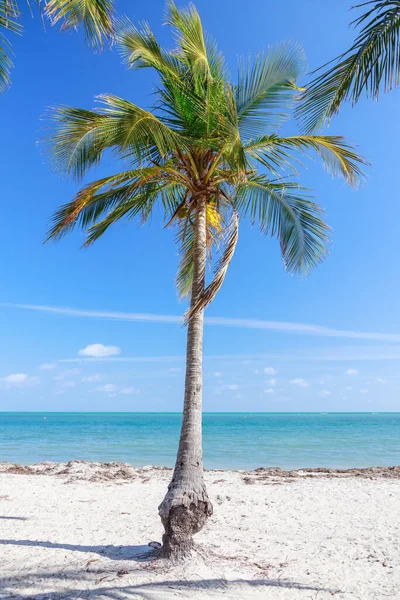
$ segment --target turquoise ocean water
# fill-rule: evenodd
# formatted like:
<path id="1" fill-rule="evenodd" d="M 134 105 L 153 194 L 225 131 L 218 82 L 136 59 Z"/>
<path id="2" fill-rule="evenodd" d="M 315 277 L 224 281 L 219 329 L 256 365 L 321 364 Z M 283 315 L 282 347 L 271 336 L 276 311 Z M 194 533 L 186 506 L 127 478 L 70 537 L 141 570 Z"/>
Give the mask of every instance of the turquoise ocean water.
<path id="1" fill-rule="evenodd" d="M 400 413 L 323 413 L 205 413 L 204 418 L 204 463 L 207 468 L 256 468 L 262 466 L 278 466 L 286 469 L 323 466 L 341 468 L 400 464 Z M 0 460 L 26 464 L 42 461 L 67 461 L 73 459 L 84 459 L 96 461 L 123 461 L 139 466 L 151 464 L 173 466 L 178 443 L 181 415 L 174 413 L 0 413 Z"/>

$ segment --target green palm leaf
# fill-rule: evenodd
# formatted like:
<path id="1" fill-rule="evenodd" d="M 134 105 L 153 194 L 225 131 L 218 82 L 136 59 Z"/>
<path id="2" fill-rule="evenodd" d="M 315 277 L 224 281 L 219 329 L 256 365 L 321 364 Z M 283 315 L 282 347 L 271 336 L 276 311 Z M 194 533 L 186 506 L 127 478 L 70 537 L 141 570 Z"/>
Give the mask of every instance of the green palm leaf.
<path id="1" fill-rule="evenodd" d="M 373 98 L 378 98 L 382 83 L 385 93 L 400 85 L 400 0 L 371 0 L 355 7 L 373 6 L 367 12 L 353 22 L 355 26 L 363 26 L 352 47 L 333 61 L 335 64 L 313 79 L 302 96 L 302 100 L 297 110 L 297 114 L 306 132 L 311 132 L 320 128 L 337 113 L 343 101 L 351 101 L 353 105 L 358 101 L 362 93 Z"/>
<path id="2" fill-rule="evenodd" d="M 258 135 L 272 126 L 276 128 L 288 117 L 288 110 L 292 107 L 299 89 L 296 84 L 297 79 L 305 72 L 305 55 L 300 45 L 285 43 L 269 49 L 265 54 L 259 54 L 253 62 L 241 60 L 239 67 L 238 84 L 236 88 L 236 96 L 237 110 L 241 135 L 248 138 Z"/>
<path id="3" fill-rule="evenodd" d="M 91 111 L 66 107 L 59 107 L 51 111 L 51 116 L 57 130 L 49 139 L 52 161 L 55 168 L 72 175 L 78 179 L 82 178 L 86 171 L 101 160 L 103 154 L 106 149 L 115 149 L 118 155 L 123 157 L 130 156 L 139 161 L 149 155 L 166 156 L 173 151 L 177 144 L 184 146 L 184 140 L 152 113 L 116 96 L 103 95 L 98 98 L 104 107 L 97 111 Z"/>
<path id="4" fill-rule="evenodd" d="M 114 33 L 113 15 L 114 11 L 114 0 L 47 0 L 44 11 L 45 14 L 50 20 L 53 26 L 61 21 L 61 30 L 78 29 L 79 25 L 82 25 L 84 30 L 86 39 L 91 46 L 97 50 L 103 49 L 104 44 L 104 40 L 112 40 Z"/>
<path id="5" fill-rule="evenodd" d="M 275 175 L 281 169 L 293 166 L 294 160 L 290 152 L 291 150 L 302 153 L 308 150 L 313 150 L 318 153 L 326 170 L 333 176 L 339 176 L 355 188 L 364 175 L 359 164 L 368 165 L 367 161 L 354 152 L 351 145 L 343 138 L 339 136 L 292 136 L 283 138 L 275 135 L 261 137 L 245 146 L 245 151 L 250 157 L 254 158 L 270 170 Z"/>
<path id="6" fill-rule="evenodd" d="M 329 228 L 322 218 L 323 212 L 321 208 L 308 197 L 303 195 L 304 189 L 294 182 L 271 182 L 266 176 L 260 175 L 249 176 L 248 181 L 238 187 L 235 204 L 239 213 L 243 216 L 249 216 L 252 223 L 257 223 L 263 232 L 279 239 L 281 246 L 283 262 L 287 270 L 305 276 L 326 257 L 329 240 Z"/>

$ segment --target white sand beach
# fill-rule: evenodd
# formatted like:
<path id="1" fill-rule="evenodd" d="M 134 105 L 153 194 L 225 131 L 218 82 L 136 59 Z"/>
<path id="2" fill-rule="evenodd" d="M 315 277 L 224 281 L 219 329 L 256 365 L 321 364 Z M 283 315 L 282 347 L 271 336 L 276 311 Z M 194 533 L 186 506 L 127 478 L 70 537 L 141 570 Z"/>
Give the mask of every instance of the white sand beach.
<path id="1" fill-rule="evenodd" d="M 399 522 L 400 468 L 360 471 L 351 473 L 256 471 L 208 471 L 206 478 L 215 513 L 203 531 L 196 536 L 198 551 L 192 560 L 176 566 L 158 558 L 148 542 L 161 541 L 162 528 L 156 511 L 171 474 L 169 470 L 154 468 L 135 469 L 121 463 L 104 464 L 73 461 L 67 464 L 44 463 L 32 468 L 17 467 L 4 463 L 0 467 L 0 597 L 20 600 L 69 599 L 139 599 L 150 600 L 228 598 L 365 600 L 369 599 L 400 598 L 400 526 Z"/>

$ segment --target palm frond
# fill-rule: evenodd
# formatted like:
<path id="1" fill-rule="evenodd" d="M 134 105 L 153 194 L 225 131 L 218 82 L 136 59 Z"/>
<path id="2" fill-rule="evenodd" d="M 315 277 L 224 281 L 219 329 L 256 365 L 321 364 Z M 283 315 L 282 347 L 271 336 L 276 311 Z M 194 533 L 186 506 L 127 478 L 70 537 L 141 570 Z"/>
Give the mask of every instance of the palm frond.
<path id="1" fill-rule="evenodd" d="M 261 137 L 245 147 L 245 152 L 266 166 L 273 174 L 279 171 L 279 167 L 284 168 L 293 164 L 293 158 L 288 151 L 292 150 L 303 153 L 311 149 L 318 153 L 327 172 L 333 176 L 339 176 L 352 186 L 356 187 L 363 175 L 360 165 L 368 165 L 367 161 L 355 152 L 352 147 L 343 137 L 337 136 L 291 136 L 283 138 L 275 135 Z"/>
<path id="2" fill-rule="evenodd" d="M 191 292 L 193 277 L 193 269 L 194 259 L 193 255 L 194 249 L 194 224 L 190 214 L 188 213 L 184 218 L 180 219 L 177 232 L 176 238 L 179 248 L 180 262 L 175 281 L 179 296 L 182 298 L 186 298 Z"/>
<path id="3" fill-rule="evenodd" d="M 77 226 L 85 229 L 93 224 L 103 215 L 118 206 L 129 202 L 144 189 L 149 185 L 158 185 L 162 182 L 169 183 L 167 177 L 161 175 L 158 166 L 144 169 L 127 171 L 100 179 L 85 186 L 80 190 L 73 201 L 61 206 L 52 218 L 52 226 L 48 233 L 47 241 L 51 239 L 59 239 L 71 232 Z"/>
<path id="4" fill-rule="evenodd" d="M 117 40 L 123 58 L 129 67 L 136 69 L 150 67 L 154 68 L 166 79 L 170 78 L 177 79 L 182 75 L 182 70 L 179 69 L 179 62 L 169 53 L 162 50 L 149 26 L 146 22 L 142 23 L 140 28 L 133 25 L 127 17 L 119 19 L 117 27 Z"/>
<path id="5" fill-rule="evenodd" d="M 0 95 L 3 92 L 10 86 L 10 73 L 13 66 L 11 44 L 5 35 L 1 30 L 4 30 L 13 34 L 18 34 L 22 33 L 22 27 L 18 21 L 19 15 L 19 11 L 17 3 L 13 0 L 0 0 Z"/>
<path id="6" fill-rule="evenodd" d="M 362 93 L 373 98 L 378 98 L 382 83 L 385 93 L 400 85 L 400 0 L 372 0 L 353 8 L 373 5 L 371 9 L 353 22 L 355 26 L 362 25 L 370 19 L 362 28 L 353 45 L 349 50 L 317 71 L 335 63 L 313 79 L 302 96 L 296 113 L 303 126 L 306 134 L 319 129 L 337 113 L 343 101 L 351 101 L 353 105 L 358 101 Z"/>
<path id="7" fill-rule="evenodd" d="M 14 33 L 18 34 L 22 33 L 22 26 L 19 22 L 20 13 L 19 9 L 18 4 L 15 0 L 0 0 L 0 28 L 8 30 L 10 33 Z"/>
<path id="8" fill-rule="evenodd" d="M 192 74 L 195 78 L 200 77 L 201 81 L 211 76 L 211 70 L 207 54 L 207 49 L 200 17 L 194 5 L 190 3 L 187 9 L 178 9 L 174 1 L 169 0 L 167 4 L 166 23 L 173 26 L 179 46 L 180 58 L 184 59 Z"/>
<path id="9" fill-rule="evenodd" d="M 325 258 L 329 241 L 329 228 L 322 218 L 323 212 L 320 206 L 311 201 L 309 197 L 304 195 L 304 189 L 294 182 L 271 182 L 265 175 L 251 175 L 245 183 L 238 186 L 235 204 L 237 211 L 244 216 L 249 216 L 252 223 L 258 223 L 263 232 L 279 239 L 281 246 L 282 256 L 285 267 L 288 271 L 304 276 Z"/>
<path id="10" fill-rule="evenodd" d="M 172 184 L 166 183 L 152 183 L 140 187 L 137 193 L 132 195 L 126 202 L 119 201 L 116 207 L 109 212 L 105 218 L 91 226 L 87 231 L 87 238 L 84 247 L 91 245 L 103 235 L 111 225 L 124 218 L 133 219 L 140 214 L 142 223 L 145 223 L 152 211 L 155 204 L 164 188 Z"/>
<path id="11" fill-rule="evenodd" d="M 211 303 L 220 289 L 223 283 L 229 266 L 234 254 L 238 239 L 239 220 L 237 212 L 233 210 L 231 220 L 225 232 L 224 246 L 225 246 L 223 253 L 214 270 L 214 278 L 197 301 L 185 314 L 184 318 L 186 323 L 199 311 L 202 310 Z"/>
<path id="12" fill-rule="evenodd" d="M 47 0 L 44 11 L 46 15 L 54 26 L 61 21 L 61 30 L 78 29 L 79 25 L 83 26 L 87 42 L 96 50 L 102 50 L 104 45 L 104 40 L 111 41 L 114 37 L 114 26 L 113 22 L 114 4 L 114 0 Z"/>
<path id="13" fill-rule="evenodd" d="M 292 107 L 299 89 L 295 83 L 305 69 L 305 56 L 301 46 L 294 44 L 285 43 L 269 49 L 266 53 L 258 55 L 253 62 L 241 60 L 239 64 L 238 84 L 236 90 L 236 98 L 239 127 L 242 135 L 249 138 L 259 135 L 273 125 L 275 127 L 288 117 L 288 109 Z"/>
<path id="14" fill-rule="evenodd" d="M 11 47 L 6 37 L 0 31 L 0 94 L 8 88 L 10 84 L 10 74 L 13 64 L 11 57 Z"/>
<path id="15" fill-rule="evenodd" d="M 79 180 L 94 165 L 98 164 L 103 154 L 106 149 L 113 149 L 121 156 L 130 155 L 142 160 L 155 147 L 160 155 L 164 156 L 173 151 L 177 143 L 184 147 L 184 140 L 152 113 L 116 96 L 103 95 L 98 97 L 104 106 L 98 111 L 91 111 L 67 107 L 60 107 L 53 109 L 51 116 L 56 125 L 56 131 L 48 137 L 47 142 L 50 148 L 52 162 L 55 168 L 63 172 L 70 174 Z"/>

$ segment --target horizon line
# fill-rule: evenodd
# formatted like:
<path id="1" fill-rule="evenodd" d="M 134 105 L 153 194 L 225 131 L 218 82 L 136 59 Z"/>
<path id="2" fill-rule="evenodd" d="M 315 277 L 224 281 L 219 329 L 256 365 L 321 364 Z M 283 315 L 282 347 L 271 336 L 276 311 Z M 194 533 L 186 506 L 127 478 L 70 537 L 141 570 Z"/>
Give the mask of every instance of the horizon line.
<path id="1" fill-rule="evenodd" d="M 400 334 L 394 333 L 364 332 L 339 329 L 319 325 L 279 321 L 273 321 L 250 318 L 205 317 L 205 324 L 211 326 L 232 327 L 272 331 L 286 333 L 292 333 L 315 336 L 351 339 L 359 339 L 393 343 L 400 343 Z M 106 320 L 180 325 L 184 322 L 181 316 L 146 313 L 111 311 L 105 311 L 90 309 L 79 309 L 47 305 L 22 304 L 18 303 L 0 303 L 0 307 L 51 313 L 74 317 L 91 318 Z"/>

